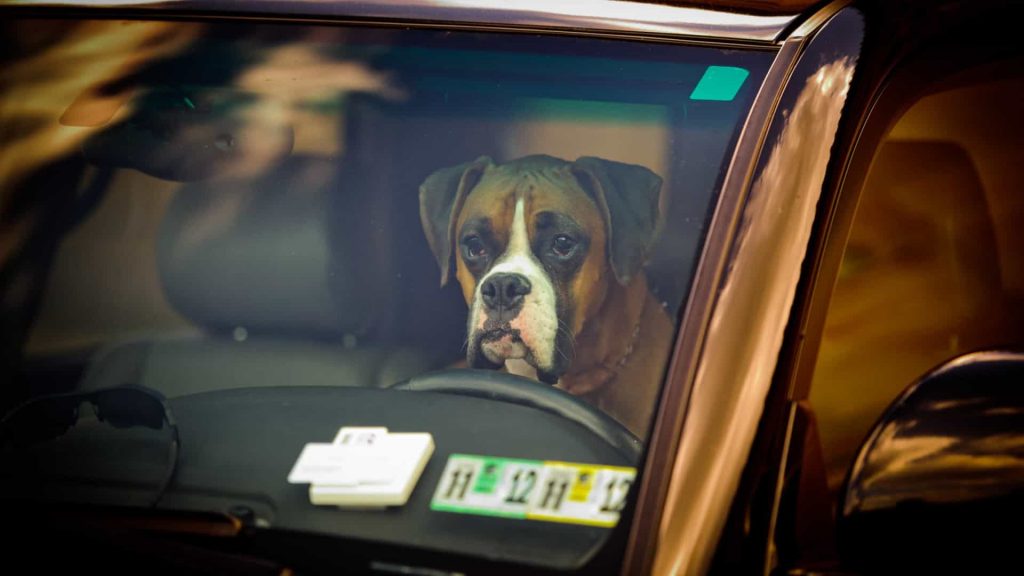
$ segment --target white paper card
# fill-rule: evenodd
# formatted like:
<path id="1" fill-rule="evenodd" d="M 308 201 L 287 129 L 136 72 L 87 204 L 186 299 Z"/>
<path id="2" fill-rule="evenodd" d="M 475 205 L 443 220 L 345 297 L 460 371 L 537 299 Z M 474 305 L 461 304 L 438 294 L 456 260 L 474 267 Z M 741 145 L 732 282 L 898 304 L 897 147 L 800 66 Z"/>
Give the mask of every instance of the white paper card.
<path id="1" fill-rule="evenodd" d="M 383 427 L 347 427 L 340 429 L 333 443 L 310 443 L 305 446 L 287 478 L 290 483 L 310 483 L 310 500 L 314 504 L 346 506 L 398 506 L 406 502 L 435 447 L 430 433 L 390 433 Z"/>

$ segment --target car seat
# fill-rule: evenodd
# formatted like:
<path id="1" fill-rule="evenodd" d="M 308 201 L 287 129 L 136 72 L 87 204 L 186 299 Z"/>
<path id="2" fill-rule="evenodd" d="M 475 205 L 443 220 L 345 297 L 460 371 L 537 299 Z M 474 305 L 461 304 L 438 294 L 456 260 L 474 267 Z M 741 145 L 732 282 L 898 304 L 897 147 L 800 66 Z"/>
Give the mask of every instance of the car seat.
<path id="1" fill-rule="evenodd" d="M 380 210 L 343 163 L 327 158 L 293 155 L 263 175 L 251 179 L 213 180 L 185 185 L 169 204 L 158 234 L 156 256 L 164 294 L 175 310 L 203 329 L 202 337 L 155 337 L 116 343 L 96 353 L 78 387 L 88 389 L 130 383 L 152 387 L 170 397 L 199 392 L 240 387 L 300 385 L 385 386 L 441 365 L 448 357 L 431 346 L 418 346 L 412 341 L 388 337 L 382 321 L 390 317 L 391 295 L 417 289 L 415 285 L 387 285 L 389 277 L 401 279 L 390 253 L 373 242 L 370 228 L 387 226 L 368 217 Z"/>

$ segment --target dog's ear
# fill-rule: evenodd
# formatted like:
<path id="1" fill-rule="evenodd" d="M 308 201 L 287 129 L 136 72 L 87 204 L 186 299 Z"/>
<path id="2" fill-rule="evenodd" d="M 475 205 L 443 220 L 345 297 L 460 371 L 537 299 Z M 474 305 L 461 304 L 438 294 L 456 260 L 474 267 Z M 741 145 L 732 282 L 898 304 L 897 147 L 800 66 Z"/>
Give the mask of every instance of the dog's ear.
<path id="1" fill-rule="evenodd" d="M 493 165 L 493 161 L 488 156 L 480 156 L 475 161 L 437 170 L 425 179 L 419 189 L 420 213 L 421 222 L 429 245 L 441 269 L 441 286 L 448 282 L 451 266 L 451 253 L 455 243 L 455 228 L 458 216 L 467 195 L 479 181 L 485 169 Z"/>
<path id="2" fill-rule="evenodd" d="M 659 229 L 661 178 L 646 167 L 591 157 L 580 157 L 572 165 L 572 170 L 581 187 L 594 199 L 602 213 L 608 232 L 608 252 L 611 266 L 619 283 L 625 286 L 636 275 L 646 259 Z"/>

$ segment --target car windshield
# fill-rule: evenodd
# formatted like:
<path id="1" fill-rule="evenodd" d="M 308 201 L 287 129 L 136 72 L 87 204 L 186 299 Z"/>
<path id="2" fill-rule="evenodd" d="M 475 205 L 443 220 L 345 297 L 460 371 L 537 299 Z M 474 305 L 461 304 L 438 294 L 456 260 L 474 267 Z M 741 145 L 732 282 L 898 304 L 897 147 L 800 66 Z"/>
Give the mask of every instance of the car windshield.
<path id="1" fill-rule="evenodd" d="M 505 32 L 244 22 L 7 20 L 0 27 L 0 280 L 4 457 L 5 498 L 245 514 L 256 526 L 560 568 L 580 565 L 606 542 L 633 491 L 694 270 L 738 132 L 774 53 L 770 50 Z M 328 472 L 300 461 L 351 443 L 365 450 Z"/>

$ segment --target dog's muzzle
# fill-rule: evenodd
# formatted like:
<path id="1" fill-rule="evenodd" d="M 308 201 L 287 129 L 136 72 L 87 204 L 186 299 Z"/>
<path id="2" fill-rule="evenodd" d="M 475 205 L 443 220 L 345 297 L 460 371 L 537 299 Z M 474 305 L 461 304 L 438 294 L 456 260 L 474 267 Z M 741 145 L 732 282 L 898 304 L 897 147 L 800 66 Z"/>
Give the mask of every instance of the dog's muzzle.
<path id="1" fill-rule="evenodd" d="M 529 313 L 525 311 L 530 305 L 528 299 L 533 291 L 533 285 L 526 275 L 515 272 L 497 272 L 489 275 L 482 280 L 478 292 L 479 308 L 471 319 L 469 357 L 470 366 L 478 368 L 500 368 L 507 359 L 521 359 L 534 366 L 538 363 L 523 331 L 536 320 L 535 312 Z M 550 383 L 557 382 L 557 376 L 544 374 L 541 380 Z M 538 368 L 538 373 L 544 372 Z"/>
<path id="2" fill-rule="evenodd" d="M 524 358 L 530 353 L 521 337 L 519 329 L 512 326 L 513 322 L 522 312 L 526 298 L 531 293 L 532 285 L 524 275 L 516 273 L 496 273 L 485 278 L 480 287 L 480 293 L 482 324 L 477 332 L 478 342 L 486 360 L 485 365 L 499 365 L 506 358 Z"/>

